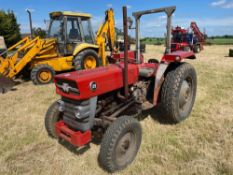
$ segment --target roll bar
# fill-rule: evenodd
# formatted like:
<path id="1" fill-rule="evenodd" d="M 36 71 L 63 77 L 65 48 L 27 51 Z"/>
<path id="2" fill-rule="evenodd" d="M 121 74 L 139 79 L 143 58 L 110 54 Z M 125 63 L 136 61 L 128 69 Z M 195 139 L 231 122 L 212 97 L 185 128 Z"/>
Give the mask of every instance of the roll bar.
<path id="1" fill-rule="evenodd" d="M 136 23 L 136 33 L 135 31 L 136 37 L 136 62 L 139 63 L 140 63 L 140 18 L 144 15 L 152 14 L 156 13 L 160 13 L 164 12 L 167 16 L 167 33 L 166 48 L 165 52 L 166 54 L 171 52 L 171 39 L 172 21 L 172 15 L 175 11 L 176 10 L 176 6 L 170 6 L 172 7 L 167 7 L 154 9 L 142 11 L 135 12 L 134 11 L 132 15 L 134 16 Z"/>

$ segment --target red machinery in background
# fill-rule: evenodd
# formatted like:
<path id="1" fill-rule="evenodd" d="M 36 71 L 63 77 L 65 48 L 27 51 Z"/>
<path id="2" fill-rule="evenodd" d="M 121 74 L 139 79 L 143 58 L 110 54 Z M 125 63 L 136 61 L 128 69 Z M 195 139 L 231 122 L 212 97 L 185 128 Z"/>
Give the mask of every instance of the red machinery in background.
<path id="1" fill-rule="evenodd" d="M 206 37 L 206 35 L 202 33 L 196 23 L 197 22 L 191 22 L 190 27 L 191 31 L 190 33 L 189 29 L 184 29 L 178 26 L 176 28 L 172 29 L 172 39 L 171 50 L 172 52 L 180 50 L 189 51 L 191 50 L 192 51 L 196 53 L 198 53 L 205 48 L 202 46 L 204 45 Z"/>

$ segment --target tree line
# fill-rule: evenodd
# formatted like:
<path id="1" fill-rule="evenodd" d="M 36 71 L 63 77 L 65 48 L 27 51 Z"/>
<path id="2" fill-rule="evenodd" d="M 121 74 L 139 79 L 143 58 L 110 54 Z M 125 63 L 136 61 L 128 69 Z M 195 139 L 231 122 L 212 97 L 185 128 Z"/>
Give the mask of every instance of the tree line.
<path id="1" fill-rule="evenodd" d="M 5 40 L 7 47 L 9 47 L 13 45 L 19 41 L 20 39 L 21 41 L 20 25 L 17 21 L 16 17 L 13 11 L 10 10 L 6 11 L 0 10 L 0 36 L 3 36 Z M 45 38 L 46 36 L 46 31 L 40 28 L 33 28 L 33 37 L 40 36 L 41 38 Z"/>

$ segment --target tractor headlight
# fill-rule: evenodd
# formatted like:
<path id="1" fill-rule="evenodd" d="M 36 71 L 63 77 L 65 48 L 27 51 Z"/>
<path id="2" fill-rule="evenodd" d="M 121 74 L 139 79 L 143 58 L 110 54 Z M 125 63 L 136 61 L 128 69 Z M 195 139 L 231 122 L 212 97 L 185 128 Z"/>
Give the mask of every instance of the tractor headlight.
<path id="1" fill-rule="evenodd" d="M 62 100 L 58 100 L 60 101 L 57 101 L 58 105 L 58 109 L 60 112 L 64 112 L 65 108 L 65 104 Z"/>
<path id="2" fill-rule="evenodd" d="M 177 56 L 175 57 L 175 61 L 180 62 L 181 61 L 181 57 Z"/>

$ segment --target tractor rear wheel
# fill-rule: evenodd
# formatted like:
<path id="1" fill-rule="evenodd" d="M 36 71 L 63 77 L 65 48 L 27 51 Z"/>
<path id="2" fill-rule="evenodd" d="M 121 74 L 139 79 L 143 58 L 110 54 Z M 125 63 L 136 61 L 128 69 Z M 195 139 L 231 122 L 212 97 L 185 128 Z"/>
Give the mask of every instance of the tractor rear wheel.
<path id="1" fill-rule="evenodd" d="M 127 166 L 132 163 L 136 156 L 140 146 L 142 137 L 142 131 L 140 123 L 134 118 L 129 116 L 123 116 L 119 118 L 111 125 L 110 125 L 105 134 L 102 140 L 99 157 L 99 162 L 102 167 L 106 170 L 110 172 L 113 172 L 118 171 L 123 169 Z"/>
<path id="2" fill-rule="evenodd" d="M 62 119 L 62 114 L 59 110 L 58 107 L 58 103 L 57 101 L 55 102 L 51 105 L 47 111 L 46 115 L 45 116 L 45 122 L 44 120 L 46 130 L 49 136 L 53 138 L 57 138 L 57 136 L 55 130 L 55 123 Z"/>
<path id="3" fill-rule="evenodd" d="M 31 74 L 31 79 L 35 85 L 39 85 L 52 83 L 55 75 L 55 73 L 54 69 L 50 66 L 46 64 L 40 64 L 42 65 L 38 65 L 32 69 Z"/>
<path id="4" fill-rule="evenodd" d="M 82 51 L 76 56 L 75 56 L 74 60 L 74 64 L 75 70 L 82 70 L 89 69 L 93 69 L 100 66 L 100 58 L 99 58 L 97 53 L 95 53 L 97 52 L 91 49 L 87 49 L 87 50 Z"/>
<path id="5" fill-rule="evenodd" d="M 166 75 L 165 80 L 162 86 L 161 95 L 161 104 L 162 110 L 161 110 L 164 115 L 168 120 L 174 123 L 178 123 L 182 121 L 188 117 L 193 107 L 196 95 L 197 81 L 196 72 L 193 66 L 187 63 L 183 63 L 178 66 L 172 70 Z"/>

